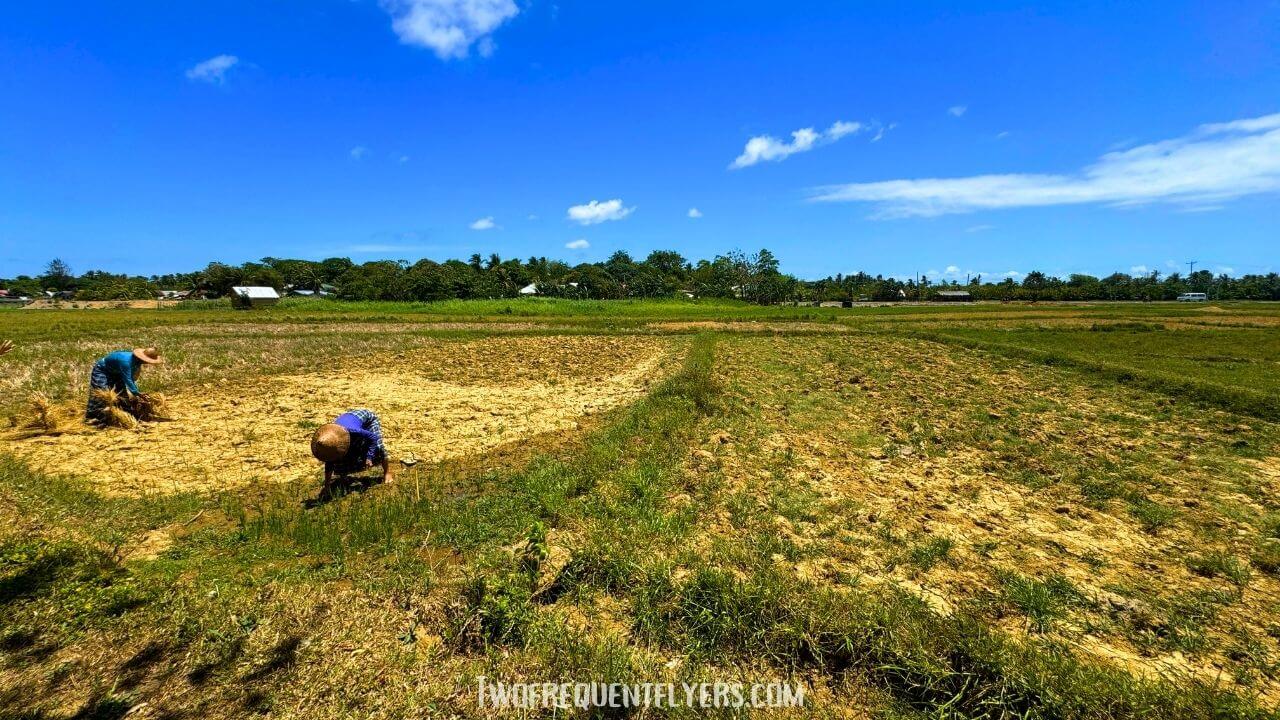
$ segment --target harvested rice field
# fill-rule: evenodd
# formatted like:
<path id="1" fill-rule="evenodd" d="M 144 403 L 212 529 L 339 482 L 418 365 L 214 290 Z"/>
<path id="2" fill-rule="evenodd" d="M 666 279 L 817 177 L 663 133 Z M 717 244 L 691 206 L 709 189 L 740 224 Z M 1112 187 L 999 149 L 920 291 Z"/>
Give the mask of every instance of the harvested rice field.
<path id="1" fill-rule="evenodd" d="M 1261 303 L 917 306 L 840 309 L 656 303 L 544 301 L 377 307 L 310 301 L 245 313 L 203 308 L 0 311 L 0 335 L 17 347 L 1 359 L 5 440 L 0 470 L 0 718 L 609 717 L 602 707 L 500 709 L 485 703 L 481 683 L 724 683 L 800 689 L 804 701 L 749 711 L 726 700 L 723 717 L 974 718 L 1278 718 L 1280 700 L 1280 308 Z M 159 346 L 167 360 L 138 379 L 143 390 L 164 392 L 170 419 L 105 430 L 72 420 L 45 434 L 25 399 L 39 392 L 46 413 L 79 416 L 93 358 L 135 344 Z M 397 480 L 361 482 L 322 497 L 320 464 L 308 453 L 312 430 L 352 406 L 379 412 Z M 636 715 L 699 718 L 707 709 L 653 706 Z"/>
<path id="2" fill-rule="evenodd" d="M 276 375 L 217 384 L 205 383 L 173 394 L 167 399 L 177 411 L 169 422 L 144 423 L 134 430 L 100 429 L 78 422 L 61 435 L 21 439 L 11 447 L 17 457 L 52 474 L 81 477 L 99 493 L 131 495 L 224 490 L 261 482 L 290 482 L 316 477 L 319 465 L 310 455 L 308 443 L 312 430 L 349 408 L 376 408 L 393 455 L 433 462 L 472 455 L 539 435 L 576 431 L 582 420 L 635 400 L 672 365 L 670 344 L 653 337 L 580 337 L 438 341 L 392 356 L 367 355 L 350 367 L 334 371 Z"/>

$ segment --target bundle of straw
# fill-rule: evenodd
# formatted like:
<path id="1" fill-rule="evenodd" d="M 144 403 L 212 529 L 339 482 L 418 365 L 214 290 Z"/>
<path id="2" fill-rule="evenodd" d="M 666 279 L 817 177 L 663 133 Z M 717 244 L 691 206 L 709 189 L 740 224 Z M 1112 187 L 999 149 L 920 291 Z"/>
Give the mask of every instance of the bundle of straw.
<path id="1" fill-rule="evenodd" d="M 90 394 L 92 399 L 97 401 L 107 407 L 118 407 L 120 404 L 120 396 L 113 388 L 95 388 L 91 389 Z"/>
<path id="2" fill-rule="evenodd" d="M 162 393 L 149 393 L 132 396 L 129 409 L 138 420 L 145 421 L 159 421 L 170 420 L 167 399 Z"/>
<path id="3" fill-rule="evenodd" d="M 96 388 L 91 391 L 92 398 L 102 404 L 100 420 L 106 426 L 131 429 L 137 426 L 137 418 L 121 405 L 124 404 L 120 395 L 112 388 Z"/>
<path id="4" fill-rule="evenodd" d="M 19 437 L 26 438 L 47 435 L 57 435 L 62 434 L 69 419 L 64 411 L 53 404 L 45 394 L 36 392 L 29 395 L 28 400 L 27 414 L 20 417 L 18 432 Z"/>
<path id="5" fill-rule="evenodd" d="M 134 429 L 137 425 L 137 419 L 127 411 L 119 407 L 113 406 L 108 406 L 102 410 L 102 421 L 105 426 L 116 427 L 124 429 Z"/>

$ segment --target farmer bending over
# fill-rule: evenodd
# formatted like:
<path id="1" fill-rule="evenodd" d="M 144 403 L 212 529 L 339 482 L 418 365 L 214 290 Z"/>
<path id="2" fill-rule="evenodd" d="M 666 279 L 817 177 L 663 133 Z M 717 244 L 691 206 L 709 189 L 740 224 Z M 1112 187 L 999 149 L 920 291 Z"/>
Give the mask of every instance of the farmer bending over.
<path id="1" fill-rule="evenodd" d="M 105 405 L 101 399 L 95 397 L 94 389 L 110 389 L 126 398 L 141 394 L 135 383 L 143 366 L 160 363 L 160 356 L 155 347 L 115 351 L 97 360 L 93 366 L 90 379 L 90 393 L 86 413 L 86 421 L 102 421 Z"/>
<path id="2" fill-rule="evenodd" d="M 357 473 L 380 463 L 384 482 L 392 482 L 394 478 L 384 444 L 379 419 L 374 413 L 366 409 L 355 409 L 340 415 L 331 423 L 323 425 L 316 430 L 311 441 L 311 449 L 314 456 L 325 464 L 324 485 L 321 492 L 322 496 L 331 492 L 335 479 L 344 479 L 348 474 Z"/>

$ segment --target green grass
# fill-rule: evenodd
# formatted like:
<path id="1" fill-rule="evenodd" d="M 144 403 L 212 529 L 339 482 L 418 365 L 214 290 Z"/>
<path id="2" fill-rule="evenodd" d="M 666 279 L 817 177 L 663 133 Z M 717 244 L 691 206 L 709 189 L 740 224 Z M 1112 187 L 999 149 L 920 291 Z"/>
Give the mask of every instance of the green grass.
<path id="1" fill-rule="evenodd" d="M 1202 555 L 1191 556 L 1187 562 L 1188 567 L 1192 572 L 1205 577 L 1222 577 L 1239 586 L 1244 586 L 1248 584 L 1251 575 L 1246 564 L 1236 557 L 1224 552 L 1213 552 Z"/>
<path id="2" fill-rule="evenodd" d="M 1274 359 L 1280 356 L 1280 333 L 1273 329 L 1231 328 L 1165 329 L 1164 325 L 1103 325 L 1113 331 L 1100 332 L 1090 329 L 1067 330 L 1029 327 L 998 329 L 955 327 L 940 331 L 920 331 L 921 336 L 1095 373 L 1109 380 L 1131 384 L 1243 413 L 1271 419 L 1280 418 L 1280 368 Z M 1183 412 L 1197 412 L 1189 407 Z"/>
<path id="3" fill-rule="evenodd" d="M 912 546 L 909 552 L 908 559 L 911 564 L 923 571 L 927 571 L 946 559 L 955 545 L 954 541 L 945 537 L 936 537 Z"/>
<path id="4" fill-rule="evenodd" d="M 1017 573 L 1008 573 L 1001 580 L 1002 585 L 1001 592 L 1003 600 L 1015 607 L 1028 618 L 1037 631 L 1046 632 L 1053 625 L 1054 621 L 1065 617 L 1070 608 L 1081 601 L 1080 593 L 1066 576 L 1055 574 L 1044 580 L 1027 577 Z"/>

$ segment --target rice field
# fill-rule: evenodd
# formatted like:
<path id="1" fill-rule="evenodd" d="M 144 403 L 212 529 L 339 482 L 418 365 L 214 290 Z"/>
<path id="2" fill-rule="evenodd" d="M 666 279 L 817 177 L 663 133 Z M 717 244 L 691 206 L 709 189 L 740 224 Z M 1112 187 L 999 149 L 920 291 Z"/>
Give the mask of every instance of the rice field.
<path id="1" fill-rule="evenodd" d="M 378 305 L 311 301 L 246 313 L 218 307 L 0 311 L 0 334 L 17 344 L 0 362 L 5 441 L 0 468 L 0 717 L 601 717 L 611 708 L 502 710 L 478 701 L 478 679 L 524 682 L 784 683 L 803 690 L 803 705 L 768 709 L 648 707 L 636 715 L 898 718 L 1276 718 L 1280 696 L 1280 308 L 1262 303 L 919 306 L 838 309 L 685 302 L 492 301 Z M 164 392 L 172 419 L 127 429 L 79 426 L 90 362 L 104 352 L 137 345 L 159 346 L 167 360 L 141 377 L 142 389 Z M 305 446 L 312 429 L 353 405 L 381 412 L 397 481 L 360 481 L 332 500 L 317 498 L 322 471 Z M 62 417 L 59 433 L 40 432 L 43 412 Z"/>

